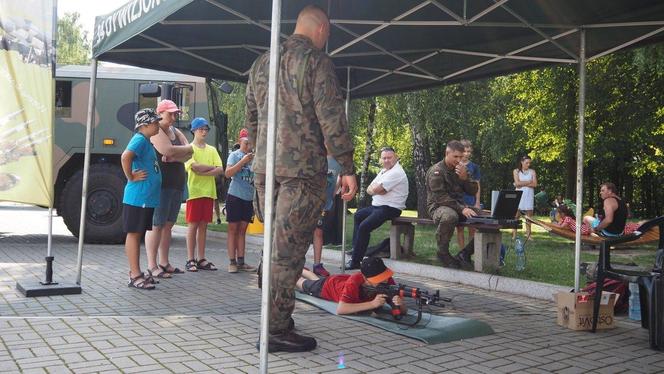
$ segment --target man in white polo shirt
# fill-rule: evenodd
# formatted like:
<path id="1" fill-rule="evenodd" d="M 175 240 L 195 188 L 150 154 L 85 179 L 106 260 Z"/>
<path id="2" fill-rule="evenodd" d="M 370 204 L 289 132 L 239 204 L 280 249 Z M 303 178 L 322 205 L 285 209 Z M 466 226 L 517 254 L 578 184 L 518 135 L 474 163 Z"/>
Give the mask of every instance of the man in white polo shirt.
<path id="1" fill-rule="evenodd" d="M 402 210 L 406 207 L 405 203 L 409 192 L 407 176 L 399 163 L 395 150 L 391 147 L 383 147 L 381 151 L 380 161 L 383 167 L 376 177 L 367 188 L 367 193 L 372 196 L 372 206 L 357 210 L 354 216 L 354 226 L 352 258 L 346 263 L 346 270 L 358 269 L 367 249 L 371 232 L 379 227 L 386 221 L 400 216 Z"/>

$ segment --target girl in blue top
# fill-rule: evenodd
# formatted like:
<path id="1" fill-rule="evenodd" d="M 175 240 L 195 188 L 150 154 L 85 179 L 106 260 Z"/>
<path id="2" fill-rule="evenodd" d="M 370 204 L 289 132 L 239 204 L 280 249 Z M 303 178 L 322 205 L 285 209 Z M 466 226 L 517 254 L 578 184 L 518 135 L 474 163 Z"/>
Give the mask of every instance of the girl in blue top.
<path id="1" fill-rule="evenodd" d="M 155 289 L 154 280 L 148 275 L 143 274 L 140 268 L 140 241 L 146 230 L 151 230 L 154 208 L 158 206 L 160 200 L 161 180 L 161 175 L 154 148 L 148 139 L 159 132 L 159 122 L 162 118 L 152 109 L 143 109 L 135 114 L 135 124 L 136 133 L 132 138 L 121 156 L 121 165 L 128 182 L 124 189 L 123 205 L 123 228 L 126 233 L 125 250 L 129 264 L 129 281 L 128 286 L 140 289 Z"/>

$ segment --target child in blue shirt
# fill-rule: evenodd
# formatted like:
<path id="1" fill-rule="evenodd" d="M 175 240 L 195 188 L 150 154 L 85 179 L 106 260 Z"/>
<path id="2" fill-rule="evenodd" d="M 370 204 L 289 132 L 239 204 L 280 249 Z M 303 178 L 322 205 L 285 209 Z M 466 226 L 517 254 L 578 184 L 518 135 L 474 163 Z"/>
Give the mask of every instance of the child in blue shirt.
<path id="1" fill-rule="evenodd" d="M 151 108 L 139 110 L 135 115 L 135 127 L 136 133 L 132 138 L 121 156 L 122 169 L 127 179 L 123 200 L 123 228 L 126 233 L 125 250 L 129 264 L 129 287 L 151 290 L 155 288 L 154 281 L 149 275 L 143 274 L 140 268 L 140 241 L 146 230 L 151 230 L 154 208 L 159 206 L 161 186 L 161 175 L 155 151 L 149 139 L 159 132 L 159 122 L 162 118 Z"/>

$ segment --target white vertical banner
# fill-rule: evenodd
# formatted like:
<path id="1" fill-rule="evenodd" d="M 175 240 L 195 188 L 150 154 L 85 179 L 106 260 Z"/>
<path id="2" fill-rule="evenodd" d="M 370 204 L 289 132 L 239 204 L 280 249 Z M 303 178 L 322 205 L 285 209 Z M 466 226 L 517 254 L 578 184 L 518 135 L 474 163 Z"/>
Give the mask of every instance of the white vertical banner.
<path id="1" fill-rule="evenodd" d="M 52 207 L 53 197 L 52 164 L 53 114 L 54 95 L 53 66 L 55 62 L 54 40 L 54 0 L 1 0 L 0 5 L 0 201 L 12 201 Z"/>

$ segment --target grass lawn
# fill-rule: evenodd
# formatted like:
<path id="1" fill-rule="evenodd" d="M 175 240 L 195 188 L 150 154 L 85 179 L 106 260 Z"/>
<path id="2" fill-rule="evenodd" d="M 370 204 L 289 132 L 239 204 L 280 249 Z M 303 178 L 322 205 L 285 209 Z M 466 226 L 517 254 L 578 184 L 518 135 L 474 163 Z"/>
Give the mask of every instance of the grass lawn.
<path id="1" fill-rule="evenodd" d="M 549 234 L 538 226 L 532 225 L 532 237 L 526 244 L 526 269 L 520 272 L 515 270 L 516 256 L 514 252 L 511 237 L 511 230 L 503 230 L 503 242 L 508 248 L 505 261 L 506 265 L 499 270 L 499 274 L 504 276 L 572 287 L 574 283 L 574 243 L 562 238 Z M 417 226 L 416 230 L 414 247 L 415 257 L 403 260 L 418 263 L 436 265 L 441 265 L 436 256 L 437 247 L 434 226 Z M 640 266 L 650 268 L 654 262 L 655 254 L 653 245 L 618 250 L 613 253 L 612 260 L 617 263 L 635 263 Z M 369 246 L 376 245 L 389 236 L 390 223 L 388 221 L 372 233 Z M 348 215 L 346 222 L 346 250 L 352 249 L 353 215 Z M 598 250 L 582 250 L 581 262 L 597 262 Z M 212 231 L 227 232 L 227 224 L 222 217 L 222 224 L 211 223 L 207 228 Z M 450 244 L 450 252 L 455 255 L 459 250 L 455 233 Z M 177 224 L 186 226 L 184 218 L 184 208 L 178 216 Z M 416 217 L 416 211 L 407 210 L 402 213 L 403 216 Z M 341 245 L 329 246 L 325 247 L 340 250 Z M 523 238 L 526 229 L 521 229 L 518 234 Z M 547 216 L 538 218 L 548 220 Z M 581 284 L 586 280 L 582 277 Z"/>

